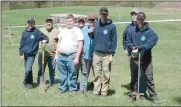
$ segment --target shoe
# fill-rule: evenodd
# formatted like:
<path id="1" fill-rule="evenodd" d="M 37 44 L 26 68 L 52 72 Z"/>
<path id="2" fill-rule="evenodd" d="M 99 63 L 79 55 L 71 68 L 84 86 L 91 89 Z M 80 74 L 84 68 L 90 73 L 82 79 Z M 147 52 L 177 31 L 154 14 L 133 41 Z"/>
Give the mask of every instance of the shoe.
<path id="1" fill-rule="evenodd" d="M 81 94 L 85 93 L 84 92 L 84 90 L 80 90 L 76 93 Z"/>
<path id="2" fill-rule="evenodd" d="M 134 96 L 129 95 L 128 101 L 131 102 L 132 102 L 136 101 L 136 97 Z"/>
<path id="3" fill-rule="evenodd" d="M 161 103 L 158 97 L 156 96 L 158 95 L 155 95 L 150 97 L 151 101 L 155 104 L 153 105 L 159 106 Z"/>
<path id="4" fill-rule="evenodd" d="M 99 96 L 99 94 L 93 93 L 90 95 L 95 96 Z"/>
<path id="5" fill-rule="evenodd" d="M 101 94 L 102 97 L 107 97 L 109 95 L 105 94 Z"/>
<path id="6" fill-rule="evenodd" d="M 23 83 L 24 87 L 27 87 L 27 85 L 24 81 Z"/>
<path id="7" fill-rule="evenodd" d="M 30 89 L 34 88 L 33 87 L 33 85 L 31 84 L 27 84 L 27 88 Z"/>

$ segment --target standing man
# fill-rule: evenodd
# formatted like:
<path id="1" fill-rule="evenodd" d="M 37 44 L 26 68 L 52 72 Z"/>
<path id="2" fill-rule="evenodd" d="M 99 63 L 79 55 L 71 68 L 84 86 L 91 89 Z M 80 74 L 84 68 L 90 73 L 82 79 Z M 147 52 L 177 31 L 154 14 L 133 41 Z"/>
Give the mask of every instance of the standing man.
<path id="1" fill-rule="evenodd" d="M 48 39 L 49 40 L 47 36 L 43 34 L 40 30 L 35 27 L 35 22 L 34 18 L 29 18 L 27 22 L 27 26 L 25 30 L 23 31 L 20 43 L 19 52 L 21 60 L 25 59 L 24 60 L 25 74 L 23 83 L 25 87 L 29 88 L 30 89 L 32 88 L 33 82 L 32 68 L 34 61 L 36 55 L 38 51 L 39 42 L 42 41 L 44 43 L 48 43 Z"/>
<path id="2" fill-rule="evenodd" d="M 78 24 L 82 31 L 84 36 L 83 46 L 82 57 L 82 66 L 81 73 L 80 88 L 79 93 L 84 93 L 86 83 L 88 79 L 88 78 L 86 79 L 87 76 L 85 75 L 89 75 L 90 71 L 90 69 L 92 66 L 93 50 L 94 52 L 93 47 L 94 49 L 93 44 L 93 38 L 92 40 L 88 34 L 90 27 L 94 27 L 93 26 L 95 23 L 97 18 L 96 14 L 91 14 L 91 12 L 88 16 L 88 24 L 90 25 L 86 26 L 85 25 L 85 19 L 82 17 L 79 18 L 78 23 Z"/>
<path id="3" fill-rule="evenodd" d="M 158 37 L 154 31 L 150 28 L 149 27 L 147 22 L 144 21 L 146 21 L 146 17 L 145 13 L 141 12 L 140 11 L 137 15 L 137 26 L 131 31 L 131 35 L 128 35 L 128 48 L 132 50 L 131 65 L 131 71 L 133 74 L 132 76 L 131 74 L 133 81 L 132 79 L 132 84 L 131 84 L 133 88 L 131 91 L 134 93 L 138 87 L 137 88 L 138 68 L 138 54 L 141 54 L 141 71 L 145 74 L 146 78 L 147 88 L 148 88 L 148 92 L 152 101 L 156 104 L 160 104 L 157 94 L 155 90 L 155 85 L 153 79 L 153 72 L 152 57 L 152 53 L 151 51 L 153 47 L 157 44 L 158 38 Z M 129 96 L 132 98 L 134 98 L 133 94 Z"/>
<path id="4" fill-rule="evenodd" d="M 45 64 L 44 68 L 46 68 L 46 64 L 48 63 L 49 73 L 49 79 L 50 85 L 53 85 L 55 81 L 55 77 L 54 79 L 55 73 L 55 66 L 56 64 L 54 62 L 54 58 L 56 50 L 56 48 L 58 40 L 57 36 L 59 32 L 58 29 L 54 28 L 53 25 L 53 20 L 51 19 L 46 19 L 45 22 L 45 27 L 41 28 L 40 27 L 40 31 L 44 33 L 44 34 L 48 36 L 49 40 L 49 43 L 47 44 L 46 45 L 45 48 L 43 49 L 45 54 L 44 63 Z M 39 85 L 40 81 L 40 77 L 42 76 L 42 53 L 40 52 L 38 56 L 38 67 L 39 65 L 38 74 L 37 82 Z M 42 46 L 44 46 L 45 44 L 40 43 L 40 45 L 40 49 L 41 49 L 44 47 L 41 47 Z"/>
<path id="5" fill-rule="evenodd" d="M 59 62 L 58 63 L 58 70 L 60 82 L 60 86 L 59 88 L 62 93 L 68 91 L 75 93 L 77 90 L 77 74 L 76 67 L 79 63 L 80 56 L 82 49 L 83 45 L 83 41 L 84 37 L 82 32 L 79 28 L 75 27 L 74 26 L 74 17 L 72 14 L 68 14 L 66 17 L 66 27 L 62 29 L 58 36 L 59 41 L 58 42 L 55 57 L 55 61 Z"/>
<path id="6" fill-rule="evenodd" d="M 95 77 L 93 83 L 94 83 L 93 94 L 94 95 L 99 95 L 101 91 L 101 95 L 103 96 L 107 96 L 108 94 L 109 85 L 110 79 L 110 64 L 112 61 L 113 53 L 114 55 L 117 45 L 117 32 L 116 27 L 112 22 L 112 20 L 107 18 L 108 16 L 108 10 L 106 7 L 102 7 L 99 12 L 100 14 L 100 18 L 98 22 L 96 22 L 95 27 L 90 28 L 90 32 L 92 29 L 93 33 L 92 36 L 94 40 L 94 48 L 93 61 L 93 65 L 95 73 Z"/>
<path id="7" fill-rule="evenodd" d="M 131 52 L 128 48 L 126 44 L 127 42 L 127 38 L 126 40 L 127 36 L 126 38 L 127 35 L 131 30 L 133 28 L 137 25 L 137 16 L 138 10 L 137 9 L 133 9 L 130 14 L 131 14 L 132 21 L 133 22 L 128 25 L 127 26 L 124 32 L 122 37 L 124 38 L 122 38 L 123 42 L 123 47 L 126 54 L 126 56 L 127 54 L 129 58 L 131 54 Z"/>

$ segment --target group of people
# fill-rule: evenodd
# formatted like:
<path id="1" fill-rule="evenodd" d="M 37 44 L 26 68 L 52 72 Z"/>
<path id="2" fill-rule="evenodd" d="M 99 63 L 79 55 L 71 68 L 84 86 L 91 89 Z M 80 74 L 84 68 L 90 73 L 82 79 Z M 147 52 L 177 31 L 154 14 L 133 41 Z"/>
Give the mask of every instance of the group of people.
<path id="1" fill-rule="evenodd" d="M 37 81 L 38 85 L 40 84 L 40 79 L 42 75 L 42 68 L 46 68 L 47 63 L 48 64 L 49 72 L 49 81 L 52 86 L 55 82 L 55 73 L 56 65 L 58 70 L 59 80 L 59 90 L 63 93 L 68 91 L 74 93 L 84 93 L 87 85 L 87 81 L 90 70 L 92 67 L 93 75 L 93 90 L 92 94 L 96 96 L 107 96 L 109 87 L 111 69 L 111 65 L 117 46 L 117 29 L 112 20 L 108 18 L 108 10 L 105 6 L 99 9 L 100 20 L 96 14 L 90 13 L 87 18 L 88 22 L 88 25 L 85 24 L 86 20 L 82 17 L 78 17 L 78 27 L 74 26 L 74 17 L 71 13 L 66 16 L 66 26 L 58 30 L 57 28 L 53 27 L 53 23 L 52 19 L 45 19 L 45 27 L 38 29 L 35 26 L 35 21 L 33 18 L 29 18 L 27 22 L 27 28 L 23 31 L 22 36 L 20 43 L 19 51 L 21 59 L 24 59 L 25 74 L 23 84 L 28 88 L 33 88 L 33 83 L 32 66 L 36 55 L 38 52 L 38 67 L 39 65 Z M 131 80 L 130 85 L 131 89 L 130 91 L 129 98 L 132 102 L 135 98 L 133 93 L 136 92 L 137 86 L 138 74 L 137 76 L 138 68 L 138 55 L 141 54 L 141 70 L 145 74 L 148 91 L 154 103 L 158 103 L 158 99 L 153 79 L 151 50 L 157 44 L 158 38 L 156 34 L 148 25 L 146 21 L 146 15 L 142 12 L 138 12 L 138 10 L 131 10 L 132 23 L 127 26 L 123 34 L 123 47 L 130 60 Z M 77 85 L 79 69 L 81 69 L 80 86 L 79 90 Z M 40 50 L 44 50 L 44 67 L 42 67 L 42 51 Z"/>

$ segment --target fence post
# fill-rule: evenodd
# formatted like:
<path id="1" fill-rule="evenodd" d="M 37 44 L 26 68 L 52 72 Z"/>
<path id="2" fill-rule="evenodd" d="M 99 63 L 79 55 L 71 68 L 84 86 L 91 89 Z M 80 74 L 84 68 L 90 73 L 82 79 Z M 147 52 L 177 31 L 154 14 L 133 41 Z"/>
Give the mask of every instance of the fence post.
<path id="1" fill-rule="evenodd" d="M 11 28 L 12 27 L 8 26 L 8 31 L 10 40 L 12 45 L 14 45 L 13 40 L 12 42 L 11 32 Z"/>

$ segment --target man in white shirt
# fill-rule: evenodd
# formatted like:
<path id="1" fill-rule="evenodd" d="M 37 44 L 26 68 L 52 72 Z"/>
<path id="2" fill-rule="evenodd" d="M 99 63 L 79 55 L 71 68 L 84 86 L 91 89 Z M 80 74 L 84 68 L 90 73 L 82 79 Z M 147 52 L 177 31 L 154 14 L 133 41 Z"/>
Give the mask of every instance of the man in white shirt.
<path id="1" fill-rule="evenodd" d="M 82 32 L 79 28 L 75 27 L 74 26 L 74 17 L 72 14 L 68 14 L 66 17 L 66 27 L 62 29 L 58 36 L 59 41 L 58 41 L 55 58 L 55 62 L 57 62 L 58 66 L 58 70 L 60 82 L 60 84 L 59 88 L 62 93 L 67 91 L 74 92 L 74 94 L 77 90 L 77 74 L 76 67 L 79 63 L 80 56 L 82 49 L 83 45 L 83 41 L 84 37 Z"/>

